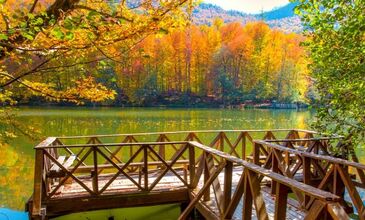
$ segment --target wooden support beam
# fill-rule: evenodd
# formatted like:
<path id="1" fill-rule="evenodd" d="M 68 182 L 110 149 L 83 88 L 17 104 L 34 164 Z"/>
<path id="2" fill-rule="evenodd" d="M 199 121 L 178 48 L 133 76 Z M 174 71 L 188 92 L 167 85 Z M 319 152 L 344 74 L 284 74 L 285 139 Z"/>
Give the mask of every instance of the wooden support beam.
<path id="1" fill-rule="evenodd" d="M 268 216 L 266 209 L 265 203 L 263 197 L 261 193 L 261 187 L 257 173 L 256 173 L 252 171 L 248 170 L 247 173 L 251 191 L 256 212 L 258 219 L 263 220 L 267 220 L 269 219 Z"/>
<path id="2" fill-rule="evenodd" d="M 143 159 L 144 165 L 143 169 L 144 179 L 144 190 L 147 191 L 148 191 L 148 162 L 148 145 L 144 145 L 143 148 Z"/>
<path id="3" fill-rule="evenodd" d="M 223 200 L 224 207 L 223 212 L 224 214 L 227 210 L 231 200 L 232 182 L 233 167 L 233 163 L 227 160 L 224 173 L 224 202 Z"/>
<path id="4" fill-rule="evenodd" d="M 279 161 L 277 159 L 275 155 L 276 152 L 274 151 L 278 151 L 276 149 L 272 149 L 273 153 L 272 153 L 270 158 L 267 159 L 272 161 L 272 168 L 271 170 L 276 173 L 279 173 L 279 164 L 278 166 Z M 272 180 L 271 183 L 271 194 L 274 195 L 276 194 L 277 190 L 277 185 L 276 181 Z"/>
<path id="5" fill-rule="evenodd" d="M 225 213 L 224 218 L 225 219 L 231 219 L 242 197 L 245 187 L 244 185 L 246 180 L 245 175 L 243 170 L 243 173 L 242 173 L 239 181 L 236 187 L 236 189 L 234 193 L 230 203 Z"/>
<path id="6" fill-rule="evenodd" d="M 334 220 L 349 220 L 350 218 L 345 211 L 342 206 L 338 203 L 331 203 L 327 205 L 327 210 L 330 215 L 333 219 Z"/>
<path id="7" fill-rule="evenodd" d="M 302 157 L 303 165 L 303 182 L 306 184 L 311 185 L 311 158 L 306 157 Z M 306 207 L 310 201 L 310 197 L 308 195 L 304 195 L 304 202 L 303 206 Z"/>
<path id="8" fill-rule="evenodd" d="M 212 183 L 213 190 L 218 208 L 221 214 L 225 213 L 224 212 L 224 198 L 223 193 L 221 188 L 220 183 L 218 178 L 217 178 L 213 180 L 213 185 Z M 209 176 L 210 176 L 214 173 L 216 169 L 214 165 L 213 155 L 209 154 L 208 154 L 206 158 L 206 164 L 209 172 Z"/>
<path id="9" fill-rule="evenodd" d="M 195 177 L 195 168 L 196 170 L 195 163 L 195 148 L 191 145 L 189 143 L 188 147 L 189 151 L 189 176 L 190 174 L 189 179 L 190 182 L 189 187 L 192 188 L 193 188 L 193 181 Z"/>
<path id="10" fill-rule="evenodd" d="M 307 220 L 320 219 L 320 217 L 323 211 L 326 206 L 327 205 L 323 202 L 319 200 L 315 200 L 313 204 L 305 217 L 305 219 L 303 220 Z"/>
<path id="11" fill-rule="evenodd" d="M 274 219 L 277 220 L 281 220 L 286 219 L 287 205 L 288 194 L 289 188 L 286 186 L 282 184 L 276 184 L 276 189 L 275 210 L 275 214 Z"/>
<path id="12" fill-rule="evenodd" d="M 184 211 L 179 217 L 178 219 L 181 220 L 185 220 L 196 204 L 205 193 L 207 189 L 209 189 L 214 180 L 218 177 L 219 174 L 223 169 L 225 165 L 224 163 L 223 163 L 219 165 L 216 170 L 209 178 L 204 184 L 204 185 L 202 188 L 190 203 L 186 209 Z"/>
<path id="13" fill-rule="evenodd" d="M 253 197 L 251 189 L 251 185 L 249 183 L 248 178 L 248 173 L 246 170 L 244 173 L 244 180 L 245 178 L 244 185 L 244 191 L 243 202 L 242 215 L 242 219 L 245 220 L 251 220 L 252 216 L 252 208 L 253 202 L 252 204 Z"/>
<path id="14" fill-rule="evenodd" d="M 96 147 L 93 147 L 93 160 L 94 168 L 93 172 L 95 173 L 92 174 L 93 182 L 92 180 L 93 190 L 94 194 L 97 195 L 99 193 L 98 180 L 98 162 L 97 151 Z"/>
<path id="15" fill-rule="evenodd" d="M 34 184 L 33 197 L 32 216 L 41 216 L 42 200 L 43 194 L 42 196 L 43 190 L 43 180 L 42 182 L 43 174 L 43 170 L 44 160 L 43 149 L 36 149 L 35 162 Z"/>

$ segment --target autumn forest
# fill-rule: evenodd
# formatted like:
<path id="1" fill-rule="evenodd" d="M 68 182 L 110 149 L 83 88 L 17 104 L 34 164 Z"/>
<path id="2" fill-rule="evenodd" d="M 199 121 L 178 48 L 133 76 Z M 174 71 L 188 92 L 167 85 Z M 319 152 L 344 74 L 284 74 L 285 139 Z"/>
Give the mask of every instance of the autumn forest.
<path id="1" fill-rule="evenodd" d="M 157 22 L 151 30 L 146 30 L 146 23 L 139 19 L 136 33 L 125 33 L 124 28 L 131 28 L 128 23 L 138 15 L 130 14 L 130 18 L 113 18 L 107 14 L 114 9 L 109 5 L 102 5 L 104 12 L 99 12 L 81 5 L 79 10 L 49 30 L 44 27 L 46 19 L 29 14 L 30 32 L 26 24 L 18 23 L 18 18 L 9 16 L 3 21 L 14 22 L 24 29 L 21 33 L 23 40 L 33 49 L 17 48 L 21 53 L 16 53 L 12 50 L 13 59 L 7 65 L 7 72 L 11 72 L 25 81 L 19 85 L 9 84 L 7 76 L 3 78 L 4 87 L 11 88 L 11 98 L 19 104 L 38 104 L 42 103 L 68 105 L 78 103 L 98 105 L 110 105 L 157 106 L 161 105 L 192 106 L 227 106 L 254 103 L 276 102 L 283 103 L 310 103 L 315 96 L 307 70 L 308 58 L 304 48 L 299 45 L 305 39 L 302 35 L 271 27 L 263 21 L 231 22 L 226 23 L 220 18 L 215 18 L 210 25 L 204 24 L 197 25 L 189 12 L 193 6 L 184 9 L 178 12 L 173 12 L 178 18 L 169 17 Z M 111 44 L 120 33 L 128 35 Z M 3 40 L 15 38 L 2 34 Z M 9 14 L 13 11 L 8 0 Z M 41 10 L 42 3 L 33 10 Z M 94 25 L 102 19 L 104 24 Z M 31 73 L 23 76 L 23 72 L 27 73 L 27 67 Z M 38 51 L 39 45 L 46 48 Z M 86 24 L 79 25 L 84 18 Z M 45 56 L 53 56 L 45 60 Z M 37 31 L 42 32 L 36 36 Z"/>

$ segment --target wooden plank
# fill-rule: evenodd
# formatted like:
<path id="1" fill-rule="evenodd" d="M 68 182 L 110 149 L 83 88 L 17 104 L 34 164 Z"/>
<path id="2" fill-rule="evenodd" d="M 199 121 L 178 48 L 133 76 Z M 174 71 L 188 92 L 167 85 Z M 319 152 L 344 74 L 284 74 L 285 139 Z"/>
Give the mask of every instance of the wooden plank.
<path id="1" fill-rule="evenodd" d="M 204 152 L 203 155 L 204 153 L 204 162 L 203 160 L 204 166 L 204 179 L 203 177 L 204 184 L 209 180 L 210 176 L 209 170 L 206 162 L 206 159 L 208 155 L 209 154 Z M 203 199 L 205 201 L 210 201 L 210 187 L 208 187 L 205 191 L 205 193 Z"/>
<path id="2" fill-rule="evenodd" d="M 253 157 L 253 163 L 257 165 L 260 165 L 260 150 L 261 144 L 255 143 L 254 142 Z"/>
<path id="3" fill-rule="evenodd" d="M 336 165 L 335 169 L 341 177 L 341 179 L 346 187 L 346 188 L 348 191 L 348 193 L 353 203 L 357 209 L 361 219 L 364 212 L 364 205 L 358 192 L 350 177 L 346 171 L 344 171 L 342 167 L 338 165 Z"/>
<path id="4" fill-rule="evenodd" d="M 328 212 L 334 220 L 349 220 L 350 218 L 345 211 L 342 206 L 338 203 L 331 203 L 327 205 L 327 210 Z"/>
<path id="5" fill-rule="evenodd" d="M 305 157 L 302 158 L 303 164 L 303 182 L 306 184 L 311 185 L 311 158 Z M 306 207 L 308 204 L 310 200 L 310 197 L 308 195 L 304 195 L 304 202 L 303 206 Z"/>
<path id="6" fill-rule="evenodd" d="M 94 168 L 93 173 L 94 171 L 93 175 L 93 179 L 92 183 L 94 195 L 95 194 L 97 195 L 99 193 L 98 180 L 98 163 L 97 150 L 98 150 L 95 146 L 93 149 L 93 160 Z"/>
<path id="7" fill-rule="evenodd" d="M 35 147 L 34 147 L 35 149 L 42 148 L 46 148 L 50 147 L 52 143 L 53 143 L 59 138 L 53 137 L 49 137 L 47 138 L 40 143 Z"/>
<path id="8" fill-rule="evenodd" d="M 234 193 L 230 203 L 225 213 L 224 218 L 227 219 L 231 219 L 237 206 L 238 206 L 239 202 L 242 197 L 245 187 L 244 185 L 246 180 L 245 175 L 243 170 L 243 173 L 242 173 L 239 181 L 236 187 L 236 189 Z M 252 207 L 252 204 L 251 205 Z"/>
<path id="9" fill-rule="evenodd" d="M 193 181 L 195 177 L 195 148 L 189 144 L 189 173 L 190 177 L 189 178 L 190 182 L 189 186 L 190 188 L 194 188 L 193 185 Z"/>
<path id="10" fill-rule="evenodd" d="M 251 188 L 251 184 L 249 182 L 248 177 L 248 173 L 246 170 L 244 173 L 245 184 L 244 182 L 244 191 L 243 202 L 242 215 L 242 219 L 245 220 L 251 220 L 252 216 L 252 203 L 253 197 Z"/>
<path id="11" fill-rule="evenodd" d="M 50 172 L 58 172 L 62 169 L 56 164 L 54 162 L 50 169 Z M 57 161 L 61 164 L 63 164 L 66 158 L 66 156 L 62 155 L 63 156 L 59 156 L 57 159 Z"/>
<path id="12" fill-rule="evenodd" d="M 256 212 L 258 219 L 267 220 L 269 219 L 266 209 L 264 200 L 260 190 L 261 190 L 260 181 L 259 183 L 258 177 L 256 173 L 252 171 L 248 171 L 247 173 L 251 191 Z"/>
<path id="13" fill-rule="evenodd" d="M 282 184 L 276 184 L 276 189 L 275 210 L 275 214 L 274 218 L 275 220 L 279 220 L 286 219 L 287 206 L 288 192 L 288 187 Z"/>
<path id="14" fill-rule="evenodd" d="M 33 195 L 32 215 L 35 216 L 41 216 L 42 199 L 43 185 L 43 180 L 42 182 L 44 160 L 43 149 L 36 149 L 35 162 L 34 184 Z"/>
<path id="15" fill-rule="evenodd" d="M 146 132 L 142 133 L 118 134 L 98 135 L 93 135 L 75 136 L 71 136 L 57 137 L 55 138 L 64 139 L 75 139 L 93 137 L 105 138 L 106 137 L 113 137 L 134 136 L 142 136 L 148 135 L 169 134 L 182 134 L 195 133 L 199 133 L 204 134 L 204 133 L 231 132 L 247 132 L 251 133 L 256 132 L 265 132 L 269 131 L 276 132 L 286 132 L 293 131 L 293 129 L 254 129 L 244 130 L 240 129 L 232 130 L 224 129 L 222 130 L 203 130 L 183 131 L 179 131 L 159 132 Z M 300 129 L 295 129 L 295 131 L 302 132 L 317 134 L 317 132 L 308 130 Z M 332 136 L 330 137 L 337 138 L 343 138 L 340 136 Z"/>
<path id="16" fill-rule="evenodd" d="M 67 160 L 66 159 L 66 163 L 65 161 L 63 165 L 65 168 L 69 168 L 74 162 L 76 158 L 76 155 L 73 155 L 69 156 Z"/>
<path id="17" fill-rule="evenodd" d="M 195 207 L 196 207 L 196 208 L 199 212 L 205 219 L 214 220 L 221 220 L 221 218 L 220 218 L 210 209 L 202 203 L 200 202 L 198 202 Z"/>
<path id="18" fill-rule="evenodd" d="M 206 190 L 209 189 L 210 186 L 213 182 L 218 176 L 219 174 L 223 169 L 225 165 L 224 163 L 221 163 L 215 171 L 204 184 L 204 185 L 200 191 L 198 193 L 194 199 L 190 202 L 188 206 L 184 211 L 179 217 L 178 219 L 181 220 L 185 220 L 188 216 L 196 204 L 205 193 Z"/>
<path id="19" fill-rule="evenodd" d="M 147 194 L 143 192 L 132 192 L 130 193 L 126 192 L 122 194 L 119 193 L 111 195 L 107 195 L 91 196 L 86 199 L 83 197 L 79 197 L 65 198 L 54 200 L 50 200 L 45 203 L 47 207 L 47 217 L 50 218 L 72 213 L 90 211 L 106 209 L 123 208 L 134 207 L 147 206 L 151 206 L 164 204 L 168 204 L 185 203 L 189 201 L 189 195 L 187 189 L 176 189 L 172 191 L 151 192 Z"/>
<path id="20" fill-rule="evenodd" d="M 224 198 L 222 190 L 218 178 L 217 178 L 215 179 L 214 179 L 212 184 L 216 200 L 220 213 L 224 214 Z M 206 158 L 206 164 L 209 171 L 209 175 L 211 175 L 216 172 L 215 171 L 216 169 L 214 165 L 213 156 L 210 154 L 208 154 Z"/>
<path id="21" fill-rule="evenodd" d="M 147 191 L 148 191 L 149 187 L 148 186 L 148 150 L 147 152 L 148 147 L 147 146 L 149 145 L 143 145 L 143 160 L 144 164 L 143 168 L 144 180 L 144 190 Z"/>
<path id="22" fill-rule="evenodd" d="M 325 207 L 327 205 L 323 202 L 318 200 L 315 200 L 313 204 L 305 217 L 305 220 L 308 220 L 319 219 L 320 215 Z"/>
<path id="23" fill-rule="evenodd" d="M 200 178 L 202 174 L 205 169 L 204 170 L 205 166 L 205 154 L 203 153 L 200 158 L 199 160 L 198 158 L 199 162 L 198 167 L 197 167 L 195 176 L 192 183 L 192 188 L 194 188 L 198 185 Z"/>
<path id="24" fill-rule="evenodd" d="M 223 202 L 224 206 L 223 212 L 224 214 L 227 210 L 231 200 L 232 182 L 233 163 L 229 161 L 228 160 L 225 167 L 224 176 L 224 198 Z"/>
<path id="25" fill-rule="evenodd" d="M 276 173 L 279 173 L 279 162 L 276 156 L 275 155 L 277 150 L 275 149 L 273 149 L 271 155 L 270 159 L 268 159 L 272 161 L 271 163 L 272 165 L 271 170 Z M 275 195 L 277 191 L 277 185 L 276 181 L 272 180 L 271 183 L 271 194 Z"/>

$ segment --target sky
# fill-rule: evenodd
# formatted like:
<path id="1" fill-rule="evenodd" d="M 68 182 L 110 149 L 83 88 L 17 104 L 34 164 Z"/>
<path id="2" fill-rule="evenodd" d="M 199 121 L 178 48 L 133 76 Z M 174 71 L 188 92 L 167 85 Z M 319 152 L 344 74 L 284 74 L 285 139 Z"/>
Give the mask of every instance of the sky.
<path id="1" fill-rule="evenodd" d="M 276 7 L 285 5 L 290 2 L 288 1 L 290 0 L 204 0 L 205 3 L 211 3 L 219 6 L 227 10 L 234 10 L 241 11 L 247 13 L 259 13 L 263 10 L 264 11 L 268 11 Z"/>

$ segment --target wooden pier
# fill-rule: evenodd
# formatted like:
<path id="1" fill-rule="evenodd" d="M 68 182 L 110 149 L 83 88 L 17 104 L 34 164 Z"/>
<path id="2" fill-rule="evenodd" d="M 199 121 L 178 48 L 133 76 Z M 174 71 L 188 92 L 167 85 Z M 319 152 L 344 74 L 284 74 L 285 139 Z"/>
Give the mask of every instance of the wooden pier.
<path id="1" fill-rule="evenodd" d="M 179 219 L 193 219 L 196 214 L 209 219 L 349 219 L 349 215 L 356 209 L 360 219 L 365 219 L 365 210 L 357 189 L 365 187 L 365 166 L 359 163 L 333 157 L 331 153 L 336 147 L 336 152 L 341 151 L 340 137 L 321 137 L 316 132 L 304 130 L 284 130 L 237 130 L 169 132 L 107 135 L 62 137 L 49 137 L 36 147 L 34 190 L 33 195 L 26 205 L 32 219 L 46 219 L 78 212 L 106 209 L 178 203 L 183 207 Z M 349 193 L 352 203 L 344 200 L 345 188 Z M 340 143 L 333 147 L 333 142 Z"/>

